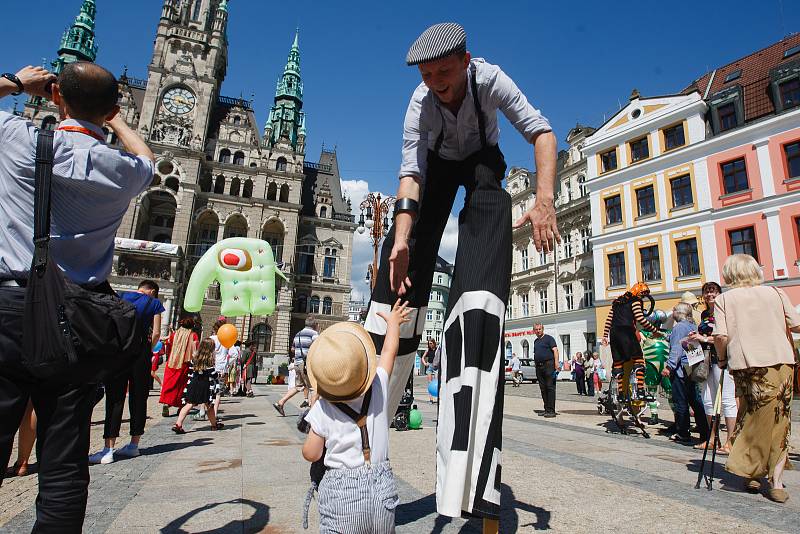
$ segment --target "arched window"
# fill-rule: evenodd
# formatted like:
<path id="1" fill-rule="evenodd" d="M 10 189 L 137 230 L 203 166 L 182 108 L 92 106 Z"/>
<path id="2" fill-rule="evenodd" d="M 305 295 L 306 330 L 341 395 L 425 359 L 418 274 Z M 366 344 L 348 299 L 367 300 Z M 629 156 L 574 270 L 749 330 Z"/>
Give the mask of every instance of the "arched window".
<path id="1" fill-rule="evenodd" d="M 225 224 L 223 238 L 240 237 L 246 237 L 248 233 L 248 228 L 246 219 L 241 215 L 237 214 L 230 217 Z"/>
<path id="2" fill-rule="evenodd" d="M 216 179 L 214 187 L 214 193 L 219 194 L 224 194 L 225 192 L 225 179 L 224 175 L 219 175 Z"/>
<path id="3" fill-rule="evenodd" d="M 157 241 L 167 243 L 171 242 L 172 231 L 170 230 L 173 226 L 177 207 L 174 197 L 170 194 L 163 191 L 154 191 L 144 196 L 141 201 L 138 212 L 134 238 L 146 241 Z"/>
<path id="4" fill-rule="evenodd" d="M 233 117 L 233 124 L 236 125 L 240 125 L 241 123 L 241 117 L 237 115 Z"/>
<path id="5" fill-rule="evenodd" d="M 310 300 L 310 304 L 309 313 L 315 314 L 319 314 L 320 302 L 320 298 L 317 296 L 313 296 Z"/>
<path id="6" fill-rule="evenodd" d="M 199 22 L 200 20 L 202 1 L 200 0 L 195 0 L 193 11 L 192 20 L 195 21 Z"/>
<path id="7" fill-rule="evenodd" d="M 284 238 L 284 228 L 280 221 L 275 220 L 271 220 L 262 227 L 261 239 L 267 242 L 270 246 L 273 252 L 273 255 L 276 262 L 281 262 L 282 258 Z"/>
<path id="8" fill-rule="evenodd" d="M 295 310 L 296 313 L 307 313 L 307 295 L 299 295 L 297 298 Z"/>
<path id="9" fill-rule="evenodd" d="M 231 154 L 230 150 L 226 149 L 222 149 L 219 154 L 219 162 L 224 163 L 230 163 L 231 161 Z"/>
<path id="10" fill-rule="evenodd" d="M 190 255 L 197 259 L 201 256 L 212 246 L 217 242 L 218 235 L 219 221 L 217 215 L 212 211 L 207 211 L 202 213 L 194 224 L 192 230 L 192 234 L 190 238 L 191 243 L 189 247 Z"/>
<path id="11" fill-rule="evenodd" d="M 287 184 L 283 184 L 280 189 L 280 199 L 279 197 L 280 202 L 289 202 L 289 187 Z"/>
<path id="12" fill-rule="evenodd" d="M 248 178 L 244 183 L 242 196 L 245 198 L 250 198 L 252 197 L 253 189 L 253 184 L 252 180 Z"/>
<path id="13" fill-rule="evenodd" d="M 510 341 L 507 341 L 505 345 L 505 354 L 506 358 L 510 359 L 512 356 L 512 345 Z"/>
<path id="14" fill-rule="evenodd" d="M 245 156 L 243 152 L 239 151 L 237 151 L 234 155 L 233 159 L 233 163 L 237 165 L 244 165 L 245 161 Z"/>
<path id="15" fill-rule="evenodd" d="M 256 352 L 272 352 L 272 347 L 271 343 L 272 339 L 272 329 L 268 324 L 260 323 L 253 328 L 252 337 L 256 344 Z"/>
<path id="16" fill-rule="evenodd" d="M 41 127 L 42 130 L 54 130 L 57 122 L 56 118 L 53 116 L 47 116 L 42 120 Z"/>
<path id="17" fill-rule="evenodd" d="M 199 184 L 202 192 L 211 192 L 212 188 L 213 182 L 211 175 L 206 174 L 200 178 Z"/>
<path id="18" fill-rule="evenodd" d="M 323 300 L 322 314 L 327 315 L 332 315 L 332 298 L 326 296 Z"/>
<path id="19" fill-rule="evenodd" d="M 238 196 L 240 195 L 240 191 L 241 183 L 239 178 L 237 177 L 236 177 L 232 179 L 230 189 L 230 195 L 234 196 Z"/>
<path id="20" fill-rule="evenodd" d="M 529 348 L 529 343 L 527 340 L 523 340 L 521 344 L 522 348 L 522 354 L 523 352 L 522 358 L 526 359 L 529 358 L 529 352 L 530 346 Z"/>
<path id="21" fill-rule="evenodd" d="M 287 162 L 286 158 L 282 157 L 279 157 L 276 163 L 276 170 L 279 171 L 286 171 L 287 166 Z"/>
<path id="22" fill-rule="evenodd" d="M 326 218 L 327 216 L 327 207 L 323 206 L 320 209 L 320 217 L 322 218 Z"/>
<path id="23" fill-rule="evenodd" d="M 277 186 L 274 182 L 269 184 L 267 191 L 267 200 L 277 200 Z"/>
<path id="24" fill-rule="evenodd" d="M 178 178 L 174 176 L 169 176 L 165 181 L 165 186 L 170 189 L 177 193 L 179 188 L 179 180 Z"/>
<path id="25" fill-rule="evenodd" d="M 251 162 L 249 166 L 252 168 L 258 167 L 257 166 L 256 162 Z"/>

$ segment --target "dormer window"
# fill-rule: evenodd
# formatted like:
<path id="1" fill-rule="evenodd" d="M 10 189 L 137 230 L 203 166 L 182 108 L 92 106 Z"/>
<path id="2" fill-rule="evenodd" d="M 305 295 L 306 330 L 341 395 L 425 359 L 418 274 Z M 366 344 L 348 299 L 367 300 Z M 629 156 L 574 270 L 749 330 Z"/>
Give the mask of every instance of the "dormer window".
<path id="1" fill-rule="evenodd" d="M 744 122 L 744 111 L 741 86 L 735 85 L 723 90 L 712 96 L 709 103 L 710 107 L 710 115 L 713 131 L 718 134 L 727 131 L 743 124 Z"/>
<path id="2" fill-rule="evenodd" d="M 770 71 L 770 87 L 777 114 L 800 106 L 800 60 L 795 61 L 785 64 L 775 68 Z"/>
<path id="3" fill-rule="evenodd" d="M 785 59 L 796 54 L 800 53 L 800 45 L 798 45 L 788 49 L 784 52 L 783 57 Z"/>

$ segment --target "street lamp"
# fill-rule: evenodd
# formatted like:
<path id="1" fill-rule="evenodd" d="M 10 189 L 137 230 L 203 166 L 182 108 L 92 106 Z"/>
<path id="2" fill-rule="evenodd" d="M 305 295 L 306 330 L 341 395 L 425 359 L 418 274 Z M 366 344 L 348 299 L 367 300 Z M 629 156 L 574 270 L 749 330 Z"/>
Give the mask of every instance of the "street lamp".
<path id="1" fill-rule="evenodd" d="M 390 222 L 388 215 L 396 200 L 394 196 L 381 197 L 380 193 L 368 193 L 364 200 L 360 204 L 361 213 L 359 219 L 359 224 L 357 231 L 361 234 L 368 230 L 372 241 L 374 252 L 373 263 L 368 267 L 367 278 L 370 282 L 370 289 L 373 290 L 377 279 L 378 267 L 378 257 L 381 241 L 389 233 Z"/>

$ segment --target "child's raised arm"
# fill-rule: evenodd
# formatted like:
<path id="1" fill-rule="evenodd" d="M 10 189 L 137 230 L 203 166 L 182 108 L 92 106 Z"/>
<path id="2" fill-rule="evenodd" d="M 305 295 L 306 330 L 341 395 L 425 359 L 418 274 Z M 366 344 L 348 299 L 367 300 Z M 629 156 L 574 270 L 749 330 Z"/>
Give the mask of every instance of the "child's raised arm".
<path id="1" fill-rule="evenodd" d="M 407 308 L 408 302 L 397 299 L 389 315 L 379 311 L 377 315 L 386 321 L 387 325 L 387 329 L 379 362 L 379 367 L 383 368 L 390 377 L 391 375 L 399 346 L 400 325 L 409 321 L 409 316 L 411 309 Z"/>

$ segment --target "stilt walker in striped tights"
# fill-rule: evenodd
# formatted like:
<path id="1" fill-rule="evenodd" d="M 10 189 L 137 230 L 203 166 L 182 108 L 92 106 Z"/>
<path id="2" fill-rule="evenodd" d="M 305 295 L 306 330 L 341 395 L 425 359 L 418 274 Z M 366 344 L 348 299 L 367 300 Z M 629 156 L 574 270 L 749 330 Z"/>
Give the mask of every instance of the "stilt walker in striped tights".
<path id="1" fill-rule="evenodd" d="M 405 119 L 402 158 L 394 224 L 383 245 L 378 276 L 365 325 L 380 352 L 386 327 L 377 314 L 388 311 L 398 295 L 409 301 L 413 319 L 401 328 L 400 352 L 390 384 L 389 405 L 392 411 L 398 405 L 422 334 L 438 247 L 459 187 L 465 187 L 465 203 L 459 214 L 459 239 L 445 322 L 439 381 L 440 386 L 437 437 L 437 512 L 454 518 L 466 513 L 497 520 L 500 508 L 501 443 L 504 369 L 502 353 L 505 313 L 509 295 L 512 243 L 511 200 L 501 184 L 507 167 L 498 145 L 497 109 L 501 111 L 528 142 L 534 144 L 537 173 L 536 203 L 514 226 L 532 223 L 535 248 L 549 252 L 558 238 L 553 201 L 556 160 L 556 140 L 547 121 L 500 68 L 481 59 L 472 59 L 466 48 L 466 31 L 455 22 L 430 26 L 411 47 L 407 57 L 407 65 L 418 65 L 423 80 L 411 98 Z"/>

